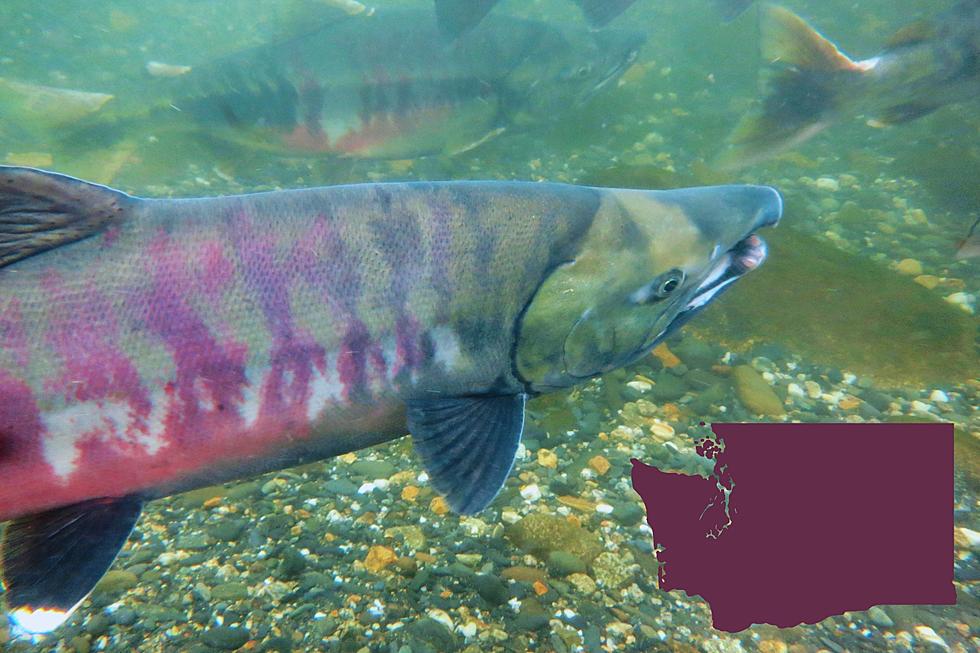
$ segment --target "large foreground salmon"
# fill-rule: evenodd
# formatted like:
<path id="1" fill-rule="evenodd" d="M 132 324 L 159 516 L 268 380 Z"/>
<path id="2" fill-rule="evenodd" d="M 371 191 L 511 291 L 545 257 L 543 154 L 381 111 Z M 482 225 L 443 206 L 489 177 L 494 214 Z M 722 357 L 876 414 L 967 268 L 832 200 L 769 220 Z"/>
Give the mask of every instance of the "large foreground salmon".
<path id="1" fill-rule="evenodd" d="M 572 385 L 638 359 L 765 257 L 765 245 L 754 232 L 779 220 L 782 200 L 772 188 L 756 186 L 724 186 L 664 191 L 624 190 L 513 182 L 465 182 L 366 184 L 203 199 L 167 200 L 139 199 L 108 188 L 32 168 L 0 167 L 0 520 L 10 520 L 0 543 L 8 615 L 17 632 L 33 634 L 52 631 L 87 595 L 121 549 L 145 501 L 168 494 L 349 452 L 411 433 L 415 449 L 433 484 L 459 513 L 478 512 L 494 498 L 510 472 L 523 428 L 525 398 Z"/>

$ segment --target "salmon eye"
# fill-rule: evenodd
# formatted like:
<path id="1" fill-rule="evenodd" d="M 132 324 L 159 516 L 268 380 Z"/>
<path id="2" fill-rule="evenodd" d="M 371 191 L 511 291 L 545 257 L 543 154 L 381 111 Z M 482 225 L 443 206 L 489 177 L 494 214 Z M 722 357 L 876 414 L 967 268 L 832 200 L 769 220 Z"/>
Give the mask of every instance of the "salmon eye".
<path id="1" fill-rule="evenodd" d="M 686 278 L 686 274 L 681 269 L 672 269 L 655 278 L 652 282 L 645 285 L 632 293 L 631 300 L 637 304 L 647 304 L 656 302 L 665 299 L 682 286 Z"/>

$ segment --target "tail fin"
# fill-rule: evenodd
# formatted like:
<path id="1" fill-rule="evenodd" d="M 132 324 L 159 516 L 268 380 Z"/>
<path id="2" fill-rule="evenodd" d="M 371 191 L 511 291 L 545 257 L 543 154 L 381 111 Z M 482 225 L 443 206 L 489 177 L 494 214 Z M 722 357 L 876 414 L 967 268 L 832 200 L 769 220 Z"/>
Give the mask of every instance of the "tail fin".
<path id="1" fill-rule="evenodd" d="M 98 111 L 114 97 L 110 94 L 86 92 L 26 83 L 0 78 L 0 116 L 27 125 L 35 125 L 49 129 L 73 123 L 90 114 Z"/>
<path id="2" fill-rule="evenodd" d="M 30 168 L 0 166 L 0 268 L 25 258 L 99 233 L 124 219 L 130 209 L 138 200 L 122 192 L 62 175 Z"/>
<path id="3" fill-rule="evenodd" d="M 851 90 L 847 84 L 867 71 L 868 65 L 851 59 L 794 13 L 780 6 L 770 5 L 762 9 L 762 54 L 771 67 L 765 74 L 763 87 L 765 96 L 760 106 L 741 120 L 729 138 L 730 148 L 721 158 L 720 165 L 728 168 L 739 167 L 763 160 L 809 139 L 835 120 L 842 99 Z"/>

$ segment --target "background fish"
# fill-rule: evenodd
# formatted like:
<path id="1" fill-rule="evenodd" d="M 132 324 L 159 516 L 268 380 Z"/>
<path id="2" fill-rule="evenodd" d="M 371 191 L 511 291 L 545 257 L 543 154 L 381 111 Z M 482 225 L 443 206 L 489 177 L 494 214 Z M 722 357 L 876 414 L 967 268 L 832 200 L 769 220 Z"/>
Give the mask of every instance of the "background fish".
<path id="1" fill-rule="evenodd" d="M 441 35 L 431 12 L 380 10 L 368 18 L 346 18 L 293 39 L 252 49 L 194 69 L 174 80 L 161 80 L 155 102 L 140 98 L 121 99 L 114 110 L 100 113 L 75 135 L 75 144 L 102 145 L 134 120 L 150 123 L 155 131 L 191 129 L 248 146 L 282 152 L 399 158 L 440 152 L 449 153 L 467 150 L 510 125 L 554 116 L 564 108 L 579 103 L 620 74 L 635 58 L 645 36 L 634 32 L 604 32 L 600 38 L 584 32 L 569 34 L 537 22 L 492 15 L 464 38 L 449 44 Z"/>
<path id="2" fill-rule="evenodd" d="M 474 27 L 498 4 L 499 0 L 434 0 L 435 7 L 440 29 L 450 37 L 459 37 Z M 594 28 L 603 27 L 624 12 L 636 0 L 574 0 L 579 6 L 589 25 Z"/>
<path id="3" fill-rule="evenodd" d="M 762 35 L 763 56 L 771 66 L 767 71 L 766 95 L 758 109 L 742 119 L 730 138 L 731 149 L 721 157 L 723 165 L 734 167 L 760 161 L 803 142 L 833 124 L 862 113 L 873 117 L 873 125 L 900 124 L 926 115 L 948 104 L 977 98 L 980 94 L 980 0 L 965 0 L 930 23 L 917 23 L 897 33 L 886 49 L 874 57 L 858 61 L 852 60 L 790 10 L 771 5 L 763 10 Z"/>
<path id="4" fill-rule="evenodd" d="M 458 182 L 356 185 L 194 200 L 140 200 L 102 186 L 32 169 L 1 167 L 0 177 L 0 477 L 0 520 L 11 520 L 0 541 L 4 597 L 12 623 L 23 634 L 47 633 L 64 621 L 112 563 L 147 499 L 347 452 L 410 434 L 433 485 L 459 513 L 478 512 L 494 498 L 510 472 L 523 430 L 525 398 L 571 385 L 639 359 L 765 258 L 765 244 L 754 231 L 775 224 L 783 210 L 780 196 L 768 186 L 729 186 L 660 191 L 621 190 L 518 182 Z"/>

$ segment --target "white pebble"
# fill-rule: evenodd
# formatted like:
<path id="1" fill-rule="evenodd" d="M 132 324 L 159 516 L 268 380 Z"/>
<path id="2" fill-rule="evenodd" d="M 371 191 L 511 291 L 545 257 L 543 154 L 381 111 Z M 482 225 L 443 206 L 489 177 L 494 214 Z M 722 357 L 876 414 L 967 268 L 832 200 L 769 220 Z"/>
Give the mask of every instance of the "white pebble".
<path id="1" fill-rule="evenodd" d="M 364 482 L 358 490 L 358 494 L 367 494 L 373 492 L 377 487 L 374 482 Z"/>
<path id="2" fill-rule="evenodd" d="M 532 483 L 521 488 L 520 493 L 525 500 L 531 502 L 536 501 L 541 498 L 542 494 L 537 484 Z"/>
<path id="3" fill-rule="evenodd" d="M 503 522 L 511 525 L 517 523 L 521 519 L 520 515 L 516 512 L 512 510 L 503 510 L 500 517 Z"/>
<path id="4" fill-rule="evenodd" d="M 932 628 L 924 625 L 914 626 L 915 636 L 920 640 L 938 647 L 946 651 L 949 651 L 949 646 Z"/>
<path id="5" fill-rule="evenodd" d="M 929 399 L 934 402 L 941 403 L 946 403 L 950 400 L 948 396 L 943 390 L 936 389 L 930 394 Z"/>
<path id="6" fill-rule="evenodd" d="M 966 544 L 969 549 L 975 552 L 980 552 L 980 532 L 975 531 L 964 527 L 959 527 L 957 530 L 961 540 Z"/>
<path id="7" fill-rule="evenodd" d="M 789 383 L 787 387 L 787 391 L 788 395 L 799 398 L 804 398 L 805 394 L 802 388 L 798 384 L 794 383 Z"/>
<path id="8" fill-rule="evenodd" d="M 596 512 L 603 514 L 608 514 L 612 513 L 614 509 L 611 505 L 604 503 L 599 503 L 596 507 Z"/>
<path id="9" fill-rule="evenodd" d="M 822 394 L 822 390 L 821 386 L 816 381 L 809 380 L 804 383 L 806 390 L 807 396 L 813 399 L 820 398 Z"/>
<path id="10" fill-rule="evenodd" d="M 642 381 L 629 381 L 626 385 L 632 389 L 638 392 L 644 393 L 649 391 L 653 388 L 650 384 Z"/>
<path id="11" fill-rule="evenodd" d="M 977 299 L 972 295 L 963 291 L 957 292 L 945 297 L 945 301 L 960 307 L 962 309 L 971 314 L 975 312 L 974 303 Z"/>
<path id="12" fill-rule="evenodd" d="M 458 628 L 458 632 L 463 635 L 465 639 L 469 640 L 476 636 L 477 632 L 477 626 L 475 622 L 471 621 Z"/>
<path id="13" fill-rule="evenodd" d="M 440 609 L 434 608 L 427 611 L 427 617 L 444 625 L 452 631 L 454 628 L 454 623 L 448 613 Z"/>
<path id="14" fill-rule="evenodd" d="M 932 406 L 918 400 L 911 401 L 910 407 L 913 412 L 926 413 L 930 413 L 932 409 Z"/>

